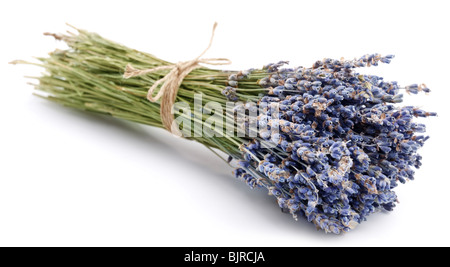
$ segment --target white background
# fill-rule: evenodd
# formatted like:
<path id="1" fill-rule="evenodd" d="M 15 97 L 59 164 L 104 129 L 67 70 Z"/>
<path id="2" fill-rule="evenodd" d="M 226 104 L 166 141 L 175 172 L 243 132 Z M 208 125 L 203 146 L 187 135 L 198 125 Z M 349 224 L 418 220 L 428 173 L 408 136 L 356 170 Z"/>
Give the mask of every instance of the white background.
<path id="1" fill-rule="evenodd" d="M 449 204 L 450 190 L 448 130 L 449 121 L 449 30 L 448 1 L 161 1 L 15 1 L 1 1 L 0 14 L 1 44 L 0 55 L 1 91 L 0 102 L 0 246 L 358 246 L 363 245 L 386 246 L 450 246 Z M 245 69 L 280 60 L 290 60 L 292 65 L 310 66 L 315 60 L 326 57 L 350 59 L 368 53 L 395 54 L 396 58 L 390 65 L 368 68 L 363 72 L 377 74 L 405 85 L 425 82 L 432 90 L 431 94 L 405 98 L 407 102 L 439 113 L 439 117 L 427 119 L 429 140 L 420 152 L 424 158 L 422 168 L 416 172 L 416 179 L 395 189 L 401 202 L 393 212 L 374 214 L 352 232 L 337 236 L 318 231 L 303 219 L 296 222 L 287 214 L 282 214 L 273 198 L 261 190 L 251 190 L 243 183 L 233 178 L 229 167 L 199 144 L 174 138 L 164 131 L 103 116 L 97 116 L 62 107 L 33 96 L 32 89 L 24 75 L 39 75 L 41 70 L 36 67 L 7 65 L 9 61 L 16 59 L 32 60 L 32 56 L 44 56 L 55 48 L 64 46 L 50 38 L 42 36 L 42 32 L 63 32 L 69 29 L 66 23 L 95 32 L 131 47 L 149 52 L 169 61 L 187 60 L 196 57 L 207 45 L 214 20 L 219 23 L 213 46 L 205 57 L 228 57 L 234 62 L 230 69 Z"/>

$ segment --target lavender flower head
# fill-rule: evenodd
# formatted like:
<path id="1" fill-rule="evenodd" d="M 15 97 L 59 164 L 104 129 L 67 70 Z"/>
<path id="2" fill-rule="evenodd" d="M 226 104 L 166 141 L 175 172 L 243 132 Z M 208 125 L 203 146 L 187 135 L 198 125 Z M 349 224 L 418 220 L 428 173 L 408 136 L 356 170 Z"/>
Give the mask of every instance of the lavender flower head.
<path id="1" fill-rule="evenodd" d="M 337 234 L 348 231 L 366 219 L 368 215 L 380 210 L 392 211 L 398 198 L 393 190 L 398 184 L 414 179 L 414 168 L 419 168 L 421 157 L 417 151 L 429 137 L 420 134 L 425 132 L 425 125 L 413 122 L 414 117 L 436 116 L 435 112 L 428 112 L 412 106 L 401 107 L 394 104 L 402 102 L 402 91 L 413 94 L 431 91 L 423 84 L 415 84 L 401 88 L 396 82 L 388 82 L 377 76 L 360 74 L 354 71 L 357 67 L 375 66 L 379 63 L 389 63 L 394 56 L 383 56 L 373 53 L 351 61 L 327 59 L 315 62 L 311 68 L 298 67 L 294 69 L 282 68 L 287 62 L 283 61 L 265 66 L 268 75 L 257 82 L 260 86 L 267 89 L 267 93 L 256 100 L 261 112 L 258 117 L 258 124 L 265 129 L 258 131 L 258 136 L 241 147 L 242 155 L 245 160 L 239 162 L 239 167 L 234 171 L 235 176 L 245 181 L 251 188 L 263 187 L 276 198 L 279 206 L 297 218 L 298 214 L 303 215 L 320 229 Z M 237 101 L 238 76 L 229 76 L 229 86 L 222 92 L 229 100 Z M 264 147 L 261 143 L 271 141 L 277 145 L 273 147 Z M 276 115 L 271 113 L 271 106 L 279 106 L 279 111 Z"/>

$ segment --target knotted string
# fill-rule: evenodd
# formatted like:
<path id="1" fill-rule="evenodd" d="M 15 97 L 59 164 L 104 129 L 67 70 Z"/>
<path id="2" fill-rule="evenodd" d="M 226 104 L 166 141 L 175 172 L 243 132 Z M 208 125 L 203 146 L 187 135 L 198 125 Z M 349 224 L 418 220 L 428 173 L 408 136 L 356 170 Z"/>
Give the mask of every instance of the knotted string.
<path id="1" fill-rule="evenodd" d="M 202 67 L 200 63 L 211 65 L 226 65 L 231 64 L 231 60 L 224 58 L 200 58 L 210 49 L 214 36 L 215 30 L 217 26 L 217 22 L 215 22 L 213 28 L 211 38 L 208 46 L 199 56 L 192 60 L 180 62 L 179 63 L 141 70 L 136 69 L 129 64 L 126 67 L 123 77 L 126 79 L 162 70 L 170 70 L 164 77 L 156 81 L 149 89 L 147 95 L 147 99 L 152 102 L 155 102 L 161 99 L 160 106 L 160 115 L 163 126 L 169 131 L 177 136 L 181 136 L 177 125 L 173 125 L 174 119 L 172 108 L 174 104 L 178 90 L 184 79 L 189 73 L 195 69 Z M 156 96 L 153 96 L 154 90 L 161 84 L 162 84 Z"/>

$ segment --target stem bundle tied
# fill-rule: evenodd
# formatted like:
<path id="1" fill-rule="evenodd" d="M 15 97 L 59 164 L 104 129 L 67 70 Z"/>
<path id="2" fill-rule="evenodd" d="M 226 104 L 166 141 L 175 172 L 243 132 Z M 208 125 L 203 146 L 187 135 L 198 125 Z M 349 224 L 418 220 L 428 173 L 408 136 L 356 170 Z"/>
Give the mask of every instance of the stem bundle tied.
<path id="1" fill-rule="evenodd" d="M 193 70 L 201 67 L 200 63 L 211 65 L 227 65 L 232 63 L 229 59 L 221 58 L 214 58 L 202 59 L 201 57 L 208 51 L 212 44 L 215 30 L 217 26 L 217 21 L 213 27 L 212 35 L 208 46 L 199 56 L 194 59 L 189 61 L 179 62 L 175 64 L 167 66 L 161 66 L 153 68 L 141 70 L 134 69 L 130 64 L 127 64 L 123 77 L 126 79 L 162 70 L 170 70 L 165 76 L 154 83 L 150 88 L 147 94 L 147 99 L 152 102 L 155 102 L 162 98 L 160 105 L 161 106 L 160 113 L 162 122 L 165 128 L 173 134 L 178 136 L 182 136 L 182 134 L 178 129 L 178 127 L 173 127 L 174 118 L 173 116 L 172 109 L 175 102 L 176 96 L 179 88 L 182 83 L 184 78 Z M 152 95 L 161 83 L 162 85 L 155 97 Z"/>

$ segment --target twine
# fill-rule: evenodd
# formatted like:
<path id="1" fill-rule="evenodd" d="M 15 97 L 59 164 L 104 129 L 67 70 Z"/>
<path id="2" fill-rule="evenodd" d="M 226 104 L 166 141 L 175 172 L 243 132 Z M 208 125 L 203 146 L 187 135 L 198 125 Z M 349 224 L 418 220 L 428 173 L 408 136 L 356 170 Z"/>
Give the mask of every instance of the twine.
<path id="1" fill-rule="evenodd" d="M 136 69 L 129 64 L 126 67 L 123 77 L 126 79 L 162 70 L 170 70 L 164 77 L 156 81 L 149 89 L 147 95 L 147 99 L 151 102 L 155 102 L 161 99 L 160 104 L 160 115 L 163 126 L 170 132 L 178 136 L 182 136 L 178 129 L 177 125 L 173 125 L 174 119 L 172 108 L 174 104 L 178 90 L 184 79 L 189 73 L 195 69 L 202 67 L 200 63 L 211 65 L 226 65 L 231 64 L 231 60 L 224 58 L 200 58 L 210 49 L 214 36 L 215 30 L 217 26 L 217 22 L 215 22 L 213 28 L 212 33 L 208 47 L 197 57 L 192 60 L 180 62 L 179 63 L 141 70 Z M 156 96 L 152 96 L 155 90 L 161 84 L 162 84 Z"/>

